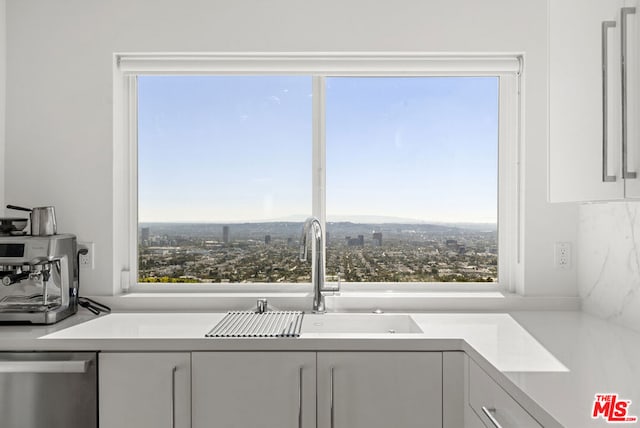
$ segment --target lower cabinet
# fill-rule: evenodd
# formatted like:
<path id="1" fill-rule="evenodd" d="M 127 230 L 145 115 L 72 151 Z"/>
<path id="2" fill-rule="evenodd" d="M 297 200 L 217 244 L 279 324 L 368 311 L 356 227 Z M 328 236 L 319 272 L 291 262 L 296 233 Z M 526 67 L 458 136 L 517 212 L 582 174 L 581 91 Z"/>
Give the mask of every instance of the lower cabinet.
<path id="1" fill-rule="evenodd" d="M 241 428 L 245 427 L 260 428 L 314 428 L 316 423 L 316 352 L 193 352 L 192 357 L 192 378 L 193 403 L 192 408 L 193 428 Z"/>
<path id="2" fill-rule="evenodd" d="M 463 352 L 279 352 L 217 352 L 183 353 L 99 353 L 99 419 L 101 428 L 248 428 L 413 428 L 472 428 L 509 426 L 540 428 L 540 424 L 478 365 Z"/>
<path id="3" fill-rule="evenodd" d="M 468 358 L 468 404 L 487 427 L 497 428 L 502 427 L 535 428 L 543 428 L 540 424 L 478 365 L 472 360 Z"/>
<path id="4" fill-rule="evenodd" d="M 463 352 L 443 352 L 443 377 L 444 381 L 443 390 L 443 428 L 497 428 L 504 427 L 533 428 L 541 428 L 540 424 L 477 364 Z"/>
<path id="5" fill-rule="evenodd" d="M 442 352 L 318 352 L 317 357 L 317 388 L 318 428 L 378 428 L 401 427 L 405 428 L 420 427 L 442 427 Z"/>
<path id="6" fill-rule="evenodd" d="M 436 352 L 195 352 L 192 358 L 193 428 L 229 428 L 233 427 L 294 428 L 336 428 L 441 427 L 442 423 L 442 353 Z"/>
<path id="7" fill-rule="evenodd" d="M 485 428 L 485 425 L 469 404 L 469 358 L 464 352 L 456 351 L 443 352 L 443 428 Z"/>
<path id="8" fill-rule="evenodd" d="M 191 428 L 191 353 L 99 353 L 99 428 Z"/>

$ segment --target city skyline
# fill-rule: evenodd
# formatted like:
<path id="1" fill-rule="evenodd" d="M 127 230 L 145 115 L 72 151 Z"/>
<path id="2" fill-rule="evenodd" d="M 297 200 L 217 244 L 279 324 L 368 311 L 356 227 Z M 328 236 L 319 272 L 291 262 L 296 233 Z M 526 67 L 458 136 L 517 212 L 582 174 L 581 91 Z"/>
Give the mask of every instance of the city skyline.
<path id="1" fill-rule="evenodd" d="M 301 224 L 292 222 L 246 223 L 231 225 L 220 224 L 152 223 L 139 227 L 138 266 L 139 281 L 153 283 L 276 283 L 281 282 L 308 283 L 310 279 L 310 263 L 299 259 Z M 422 224 L 363 224 L 337 222 L 327 224 L 326 245 L 326 273 L 347 282 L 495 282 L 497 278 L 497 230 L 493 228 L 467 229 L 442 225 Z"/>

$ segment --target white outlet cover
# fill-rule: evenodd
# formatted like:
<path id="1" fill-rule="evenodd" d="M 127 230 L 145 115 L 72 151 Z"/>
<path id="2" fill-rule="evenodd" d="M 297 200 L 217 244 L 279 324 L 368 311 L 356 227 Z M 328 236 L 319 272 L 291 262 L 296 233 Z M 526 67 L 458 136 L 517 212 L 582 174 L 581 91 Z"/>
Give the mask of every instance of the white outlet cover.
<path id="1" fill-rule="evenodd" d="M 78 250 L 83 249 L 87 249 L 89 254 L 79 256 L 79 268 L 85 270 L 93 270 L 95 266 L 94 262 L 95 258 L 95 244 L 91 242 L 78 242 Z"/>
<path id="2" fill-rule="evenodd" d="M 555 242 L 554 263 L 557 268 L 562 269 L 568 269 L 571 265 L 571 242 Z"/>

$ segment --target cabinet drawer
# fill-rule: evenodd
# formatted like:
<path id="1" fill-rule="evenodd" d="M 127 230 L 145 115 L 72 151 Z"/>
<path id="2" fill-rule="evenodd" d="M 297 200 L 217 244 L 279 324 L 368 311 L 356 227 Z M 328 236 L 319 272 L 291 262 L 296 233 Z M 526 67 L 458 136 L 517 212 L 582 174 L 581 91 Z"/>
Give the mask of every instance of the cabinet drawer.
<path id="1" fill-rule="evenodd" d="M 540 424 L 505 391 L 487 375 L 485 371 L 479 367 L 476 363 L 469 359 L 469 403 L 473 410 L 481 419 L 487 427 L 496 428 L 500 427 L 505 428 L 541 428 Z M 491 421 L 490 417 L 485 413 L 489 412 L 496 422 Z"/>

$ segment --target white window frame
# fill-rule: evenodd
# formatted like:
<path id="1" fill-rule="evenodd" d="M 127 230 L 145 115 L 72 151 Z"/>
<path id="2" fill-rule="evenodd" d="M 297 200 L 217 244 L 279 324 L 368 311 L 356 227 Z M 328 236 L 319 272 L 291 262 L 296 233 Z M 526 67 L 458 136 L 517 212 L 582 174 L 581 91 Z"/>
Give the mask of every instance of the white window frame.
<path id="1" fill-rule="evenodd" d="M 318 217 L 324 226 L 326 220 L 325 199 L 325 78 L 352 76 L 393 77 L 429 77 L 490 76 L 499 77 L 498 215 L 498 283 L 366 283 L 342 284 L 342 289 L 367 291 L 386 289 L 424 291 L 433 290 L 490 291 L 513 292 L 520 288 L 522 273 L 521 253 L 522 243 L 522 173 L 520 169 L 523 128 L 521 111 L 523 103 L 522 83 L 525 57 L 520 53 L 492 54 L 360 53 L 226 53 L 222 54 L 114 54 L 114 147 L 113 156 L 114 294 L 130 291 L 199 291 L 268 292 L 309 290 L 309 284 L 138 284 L 137 271 L 138 218 L 137 169 L 137 75 L 303 75 L 312 76 L 313 98 L 312 215 Z"/>

